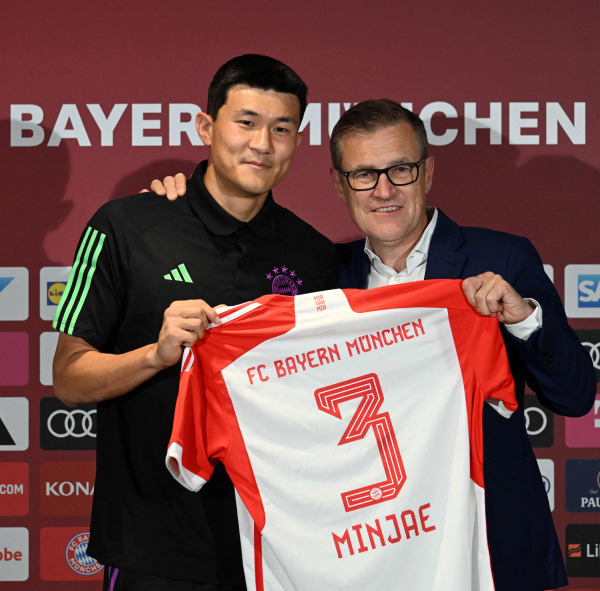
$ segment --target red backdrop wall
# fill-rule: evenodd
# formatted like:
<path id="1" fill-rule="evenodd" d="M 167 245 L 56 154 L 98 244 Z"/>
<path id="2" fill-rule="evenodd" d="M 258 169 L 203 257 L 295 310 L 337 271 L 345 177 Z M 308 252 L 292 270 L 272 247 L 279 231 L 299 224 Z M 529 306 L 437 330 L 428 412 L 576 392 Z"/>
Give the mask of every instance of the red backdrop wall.
<path id="1" fill-rule="evenodd" d="M 408 104 L 427 121 L 436 167 L 430 202 L 464 225 L 480 225 L 528 236 L 537 247 L 569 309 L 571 320 L 599 366 L 600 316 L 600 206 L 600 115 L 598 109 L 600 58 L 600 10 L 595 2 L 509 1 L 489 5 L 433 0 L 423 5 L 387 1 L 361 2 L 204 1 L 52 2 L 26 0 L 3 7 L 0 113 L 0 229 L 0 590 L 99 589 L 98 575 L 76 573 L 64 562 L 69 543 L 86 534 L 94 451 L 61 449 L 60 441 L 48 442 L 48 419 L 57 408 L 48 374 L 53 340 L 50 320 L 56 294 L 86 221 L 105 200 L 137 192 L 153 179 L 179 170 L 189 173 L 208 151 L 191 141 L 190 113 L 205 106 L 207 87 L 216 68 L 232 56 L 248 52 L 268 53 L 294 67 L 308 83 L 310 91 L 304 139 L 288 177 L 276 190 L 274 197 L 336 241 L 359 237 L 329 180 L 328 133 L 342 111 L 362 99 L 388 97 Z M 552 431 L 535 434 L 536 410 L 530 415 L 537 456 L 545 460 L 558 534 L 564 549 L 589 535 L 600 544 L 600 484 L 580 474 L 599 474 L 600 404 L 579 424 L 555 416 Z M 600 556 L 583 557 L 589 577 L 571 576 L 571 589 L 600 588 Z M 73 416 L 83 430 L 93 414 Z M 585 510 L 566 510 L 581 499 L 587 498 Z M 569 563 L 572 574 L 583 572 L 574 560 Z M 66 413 L 58 416 L 70 428 Z"/>

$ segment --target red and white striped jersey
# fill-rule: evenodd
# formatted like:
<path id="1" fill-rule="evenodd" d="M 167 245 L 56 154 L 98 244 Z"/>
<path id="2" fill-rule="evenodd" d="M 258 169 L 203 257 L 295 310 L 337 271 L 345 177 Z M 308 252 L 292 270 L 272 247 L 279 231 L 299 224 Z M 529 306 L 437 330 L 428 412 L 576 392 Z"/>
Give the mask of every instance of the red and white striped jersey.
<path id="1" fill-rule="evenodd" d="M 486 538 L 482 461 L 482 411 L 485 398 L 496 399 L 495 408 L 508 416 L 516 407 L 514 388 L 497 320 L 480 316 L 466 301 L 459 281 L 435 280 L 368 290 L 334 290 L 298 296 L 267 296 L 221 313 L 223 324 L 209 328 L 202 340 L 184 353 L 179 395 L 166 463 L 173 474 L 184 486 L 197 491 L 210 477 L 217 459 L 223 462 L 237 490 L 241 541 L 249 590 L 330 590 L 486 591 L 494 589 Z"/>

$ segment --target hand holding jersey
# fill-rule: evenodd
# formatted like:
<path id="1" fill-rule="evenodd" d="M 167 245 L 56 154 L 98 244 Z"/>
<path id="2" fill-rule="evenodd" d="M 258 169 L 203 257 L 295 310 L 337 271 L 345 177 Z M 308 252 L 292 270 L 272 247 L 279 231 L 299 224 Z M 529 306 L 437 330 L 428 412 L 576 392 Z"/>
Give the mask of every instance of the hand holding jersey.
<path id="1" fill-rule="evenodd" d="M 522 298 L 512 286 L 499 275 L 491 272 L 488 272 L 463 280 L 463 290 L 470 304 L 481 314 L 487 316 L 495 316 L 503 324 L 515 324 L 523 321 L 533 313 L 535 307 Z"/>

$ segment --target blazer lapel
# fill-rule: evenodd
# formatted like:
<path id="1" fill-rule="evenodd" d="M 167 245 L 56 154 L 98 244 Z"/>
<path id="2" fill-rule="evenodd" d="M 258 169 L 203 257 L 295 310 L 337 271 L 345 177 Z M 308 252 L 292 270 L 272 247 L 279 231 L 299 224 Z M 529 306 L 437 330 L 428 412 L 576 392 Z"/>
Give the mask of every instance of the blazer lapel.
<path id="1" fill-rule="evenodd" d="M 438 219 L 431 240 L 427 261 L 425 279 L 458 279 L 462 277 L 462 272 L 468 256 L 467 252 L 462 248 L 464 241 L 461 228 L 449 218 L 438 208 Z"/>

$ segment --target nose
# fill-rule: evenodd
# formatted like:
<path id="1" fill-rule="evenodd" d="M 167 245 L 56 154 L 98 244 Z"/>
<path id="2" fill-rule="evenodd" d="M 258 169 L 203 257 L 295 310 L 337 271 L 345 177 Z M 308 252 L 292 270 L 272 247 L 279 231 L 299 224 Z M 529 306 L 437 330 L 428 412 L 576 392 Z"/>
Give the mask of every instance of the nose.
<path id="1" fill-rule="evenodd" d="M 266 127 L 261 127 L 256 129 L 255 133 L 252 136 L 249 145 L 250 148 L 258 152 L 263 153 L 269 153 L 272 148 L 272 140 L 270 130 Z"/>
<path id="2" fill-rule="evenodd" d="M 396 187 L 392 184 L 386 174 L 382 173 L 379 177 L 378 182 L 372 194 L 375 198 L 376 197 L 383 199 L 387 199 L 393 196 Z"/>

